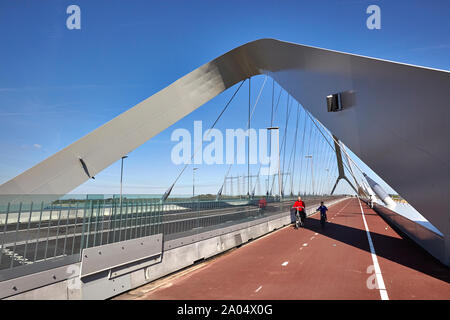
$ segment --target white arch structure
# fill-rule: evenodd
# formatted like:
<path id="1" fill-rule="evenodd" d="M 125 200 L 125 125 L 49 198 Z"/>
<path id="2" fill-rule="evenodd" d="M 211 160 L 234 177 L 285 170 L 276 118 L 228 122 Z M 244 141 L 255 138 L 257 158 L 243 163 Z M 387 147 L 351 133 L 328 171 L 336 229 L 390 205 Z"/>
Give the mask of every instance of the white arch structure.
<path id="1" fill-rule="evenodd" d="M 93 176 L 148 140 L 239 81 L 258 74 L 268 74 L 305 107 L 390 185 L 406 199 L 426 218 L 443 233 L 442 248 L 436 256 L 449 265 L 450 239 L 449 187 L 450 181 L 450 125 L 450 72 L 430 69 L 269 39 L 261 39 L 243 45 L 230 51 L 193 71 L 50 157 L 0 186 L 0 195 L 65 194 L 89 179 L 87 172 Z M 342 92 L 343 112 L 327 112 L 326 95 Z M 84 161 L 85 169 L 79 159 Z"/>

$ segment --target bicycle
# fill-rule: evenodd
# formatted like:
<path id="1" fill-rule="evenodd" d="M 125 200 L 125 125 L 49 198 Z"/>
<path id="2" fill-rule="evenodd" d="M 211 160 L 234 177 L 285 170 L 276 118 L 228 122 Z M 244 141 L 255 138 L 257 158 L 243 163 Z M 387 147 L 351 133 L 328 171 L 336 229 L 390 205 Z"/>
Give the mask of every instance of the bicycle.
<path id="1" fill-rule="evenodd" d="M 325 226 L 326 220 L 327 222 L 326 214 L 324 213 L 322 214 L 321 212 L 320 217 L 320 223 L 322 228 L 326 227 Z"/>
<path id="2" fill-rule="evenodd" d="M 297 207 L 296 214 L 295 228 L 297 229 L 304 226 L 304 217 L 303 210 L 301 213 Z"/>

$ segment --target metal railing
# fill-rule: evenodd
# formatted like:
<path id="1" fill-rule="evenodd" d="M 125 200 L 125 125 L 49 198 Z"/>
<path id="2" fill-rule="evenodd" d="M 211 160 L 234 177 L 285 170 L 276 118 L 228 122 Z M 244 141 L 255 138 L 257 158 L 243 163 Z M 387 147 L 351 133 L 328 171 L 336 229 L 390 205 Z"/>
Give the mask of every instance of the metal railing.
<path id="1" fill-rule="evenodd" d="M 130 198 L 124 197 L 121 201 L 116 197 L 106 199 L 60 200 L 49 203 L 41 202 L 21 203 L 15 204 L 7 203 L 0 212 L 0 275 L 4 271 L 53 260 L 80 255 L 82 249 L 163 233 L 166 240 L 206 231 L 288 211 L 292 203 L 290 198 L 284 198 L 281 203 L 277 198 L 267 197 L 267 207 L 263 210 L 259 209 L 258 204 L 259 198 L 247 199 L 236 198 L 215 200 L 170 199 L 162 204 L 158 199 L 144 198 Z M 310 203 L 331 198 L 305 196 L 305 202 Z"/>

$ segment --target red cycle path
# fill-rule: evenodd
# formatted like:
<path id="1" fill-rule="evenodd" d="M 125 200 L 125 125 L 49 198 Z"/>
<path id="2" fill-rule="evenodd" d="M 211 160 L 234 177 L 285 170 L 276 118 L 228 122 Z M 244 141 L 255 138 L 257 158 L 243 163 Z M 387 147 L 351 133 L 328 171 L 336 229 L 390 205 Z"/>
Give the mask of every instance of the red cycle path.
<path id="1" fill-rule="evenodd" d="M 170 279 L 160 287 L 148 291 L 143 287 L 122 297 L 142 299 L 322 299 L 380 299 L 380 292 L 377 288 L 370 289 L 374 274 L 369 267 L 373 264 L 371 253 L 358 199 L 352 198 L 341 202 L 329 208 L 327 226 L 322 230 L 317 215 L 307 219 L 305 227 L 298 230 L 288 227 L 261 238 L 206 263 L 194 270 L 174 279 Z M 403 239 L 387 225 L 385 221 L 366 205 L 361 202 L 377 256 L 389 299 L 450 299 L 450 270 L 435 260 L 409 240 Z"/>

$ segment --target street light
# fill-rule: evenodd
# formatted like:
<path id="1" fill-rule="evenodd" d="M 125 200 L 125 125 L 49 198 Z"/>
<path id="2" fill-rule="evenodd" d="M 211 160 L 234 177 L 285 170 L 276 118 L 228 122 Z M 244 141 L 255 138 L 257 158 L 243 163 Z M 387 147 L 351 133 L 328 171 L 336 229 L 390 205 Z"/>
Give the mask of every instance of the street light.
<path id="1" fill-rule="evenodd" d="M 123 160 L 129 157 L 127 156 L 122 156 L 121 161 L 121 169 L 120 186 L 120 207 L 122 210 L 122 191 L 123 175 Z"/>
<path id="2" fill-rule="evenodd" d="M 312 179 L 312 193 L 314 196 L 314 179 L 313 164 L 313 156 L 311 155 L 305 155 L 305 158 L 307 158 L 311 159 L 311 163 Z"/>
<path id="3" fill-rule="evenodd" d="M 199 168 L 193 168 L 193 195 L 192 197 L 194 201 L 195 191 L 195 171 Z"/>

